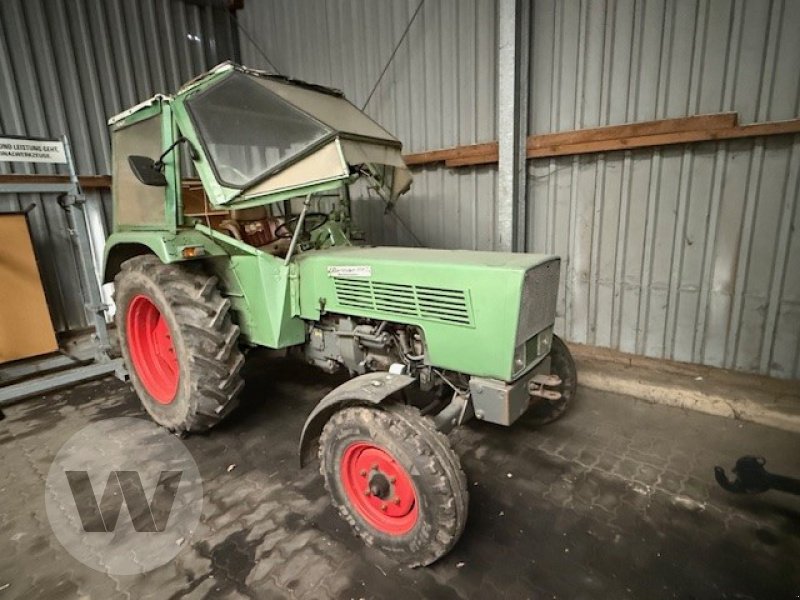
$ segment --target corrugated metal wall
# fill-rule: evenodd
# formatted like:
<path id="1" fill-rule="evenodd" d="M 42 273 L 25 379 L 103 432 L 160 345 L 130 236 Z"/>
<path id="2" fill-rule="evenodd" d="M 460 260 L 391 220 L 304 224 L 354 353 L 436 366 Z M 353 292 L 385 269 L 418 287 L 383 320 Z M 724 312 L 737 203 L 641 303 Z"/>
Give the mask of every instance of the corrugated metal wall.
<path id="1" fill-rule="evenodd" d="M 403 140 L 405 152 L 411 152 L 496 139 L 495 106 L 495 2 L 484 0 L 438 0 L 426 1 L 365 111 Z M 263 2 L 247 2 L 238 17 L 242 26 L 281 73 L 341 89 L 358 107 L 363 105 L 417 6 L 419 0 L 355 0 L 327 2 L 323 0 L 272 0 Z M 488 167 L 458 171 L 435 168 L 416 169 L 413 189 L 398 205 L 399 216 L 426 246 L 488 249 L 492 247 L 496 168 Z M 384 216 L 383 205 L 377 200 L 369 202 L 354 201 L 355 213 L 371 242 L 410 245 L 417 243 L 392 216 Z M 269 70 L 268 63 L 246 35 L 241 36 L 243 64 Z"/>
<path id="2" fill-rule="evenodd" d="M 557 327 L 570 340 L 646 355 L 800 378 L 800 256 L 798 195 L 799 135 L 529 161 L 529 250 L 559 253 L 564 257 Z M 800 117 L 800 3 L 795 0 L 752 2 L 744 0 L 536 0 L 533 5 L 529 119 L 531 134 L 721 111 L 739 111 L 741 123 Z M 496 6 L 493 0 L 426 2 L 367 111 L 404 140 L 408 152 L 495 139 Z M 418 2 L 274 0 L 247 3 L 239 21 L 283 73 L 342 88 L 358 104 L 363 102 Z M 400 214 L 426 245 L 438 247 L 492 248 L 495 167 L 456 170 L 434 167 L 418 169 L 411 195 L 400 203 Z M 383 243 L 414 243 L 390 218 L 359 203 L 359 214 L 371 240 Z M 245 64 L 268 66 L 256 47 L 242 36 L 242 53 Z"/>
<path id="3" fill-rule="evenodd" d="M 201 7 L 179 0 L 1 0 L 0 5 L 0 134 L 56 137 L 66 132 L 72 143 L 79 174 L 110 174 L 110 148 L 106 118 L 159 92 L 171 92 L 183 82 L 223 60 L 235 58 L 238 47 L 237 36 L 225 10 Z M 0 194 L 0 211 L 19 210 L 35 203 L 36 207 L 30 214 L 33 236 L 51 312 L 58 332 L 86 327 L 74 254 L 63 214 L 53 195 L 22 195 Z M 110 223 L 110 194 L 89 193 L 88 219 L 99 240 Z M 0 173 L 56 173 L 52 166 L 0 163 Z"/>
<path id="4" fill-rule="evenodd" d="M 781 377 L 800 377 L 800 246 L 798 222 L 800 136 L 782 136 L 529 161 L 529 249 L 564 255 L 558 327 L 571 340 L 633 353 L 765 373 Z M 713 112 L 738 111 L 742 123 L 800 117 L 800 2 L 780 0 L 757 2 L 719 0 L 677 1 L 594 1 L 534 3 L 530 121 L 534 134 Z"/>
<path id="5" fill-rule="evenodd" d="M 787 376 L 800 377 L 800 245 L 798 241 L 800 144 L 798 135 L 529 161 L 529 249 L 559 253 L 564 256 L 558 326 L 568 339 L 643 354 Z M 793 0 L 599 1 L 536 0 L 533 8 L 530 125 L 535 133 L 728 110 L 738 111 L 743 123 L 800 116 L 800 3 Z M 109 173 L 106 117 L 156 92 L 171 90 L 190 77 L 235 53 L 237 42 L 226 12 L 179 1 L 5 0 L 0 3 L 0 133 L 55 136 L 65 131 L 72 137 L 81 174 Z M 403 140 L 408 152 L 493 140 L 496 136 L 496 6 L 493 0 L 427 1 L 366 110 Z M 295 0 L 247 1 L 239 22 L 282 73 L 341 88 L 358 106 L 364 102 L 417 5 L 417 0 Z M 400 203 L 399 214 L 426 246 L 491 249 L 497 169 L 485 167 L 457 170 L 433 167 L 417 169 L 414 190 Z M 53 198 L 0 196 L 0 210 L 18 209 L 36 201 L 31 217 L 49 298 L 59 331 L 84 326 L 73 258 L 61 213 Z M 357 214 L 373 242 L 413 244 L 414 240 L 378 203 L 358 201 Z M 242 63 L 267 69 L 268 64 L 258 49 L 242 35 Z M 107 205 L 97 194 L 90 199 L 96 229 L 108 221 Z"/>

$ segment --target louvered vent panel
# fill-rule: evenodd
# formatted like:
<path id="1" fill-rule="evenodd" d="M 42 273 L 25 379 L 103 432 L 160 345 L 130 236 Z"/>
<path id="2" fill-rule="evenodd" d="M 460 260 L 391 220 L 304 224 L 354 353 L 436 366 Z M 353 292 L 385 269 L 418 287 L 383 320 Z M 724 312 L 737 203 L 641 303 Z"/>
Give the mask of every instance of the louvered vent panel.
<path id="1" fill-rule="evenodd" d="M 338 303 L 343 307 L 376 311 L 407 317 L 419 317 L 426 320 L 472 326 L 472 316 L 466 293 L 462 290 L 439 288 L 373 281 L 366 279 L 335 278 L 334 282 Z"/>
<path id="2" fill-rule="evenodd" d="M 391 284 L 387 283 L 373 282 L 372 288 L 374 293 L 376 309 L 408 316 L 419 316 L 414 290 L 413 286 L 402 284 Z"/>
<path id="3" fill-rule="evenodd" d="M 359 308 L 369 310 L 375 310 L 375 304 L 373 299 L 371 286 L 368 280 L 345 279 L 337 278 L 334 281 L 338 303 L 345 307 L 354 308 Z"/>
<path id="4" fill-rule="evenodd" d="M 471 317 L 464 291 L 419 286 L 416 288 L 419 308 L 421 316 L 428 319 L 467 325 L 471 325 Z"/>

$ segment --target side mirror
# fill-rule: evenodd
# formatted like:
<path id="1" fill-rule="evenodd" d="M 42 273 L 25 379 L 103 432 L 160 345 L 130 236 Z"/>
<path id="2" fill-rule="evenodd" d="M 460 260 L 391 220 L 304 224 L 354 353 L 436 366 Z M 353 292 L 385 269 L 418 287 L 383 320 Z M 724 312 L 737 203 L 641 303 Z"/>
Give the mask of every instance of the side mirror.
<path id="1" fill-rule="evenodd" d="M 147 156 L 132 155 L 128 157 L 129 166 L 138 180 L 145 185 L 152 186 L 163 187 L 167 186 L 167 181 L 165 176 L 161 170 L 157 167 L 155 161 Z"/>

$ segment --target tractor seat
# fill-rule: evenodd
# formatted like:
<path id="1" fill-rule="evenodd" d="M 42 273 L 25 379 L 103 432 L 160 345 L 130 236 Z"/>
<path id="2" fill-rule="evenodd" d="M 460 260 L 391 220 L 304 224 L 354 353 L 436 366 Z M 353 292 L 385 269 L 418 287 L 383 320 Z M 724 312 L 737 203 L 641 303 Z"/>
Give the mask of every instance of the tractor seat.
<path id="1" fill-rule="evenodd" d="M 284 220 L 269 216 L 267 209 L 263 206 L 244 209 L 236 209 L 231 211 L 231 218 L 220 223 L 219 229 L 234 238 L 275 256 L 284 256 L 288 250 L 289 240 L 282 239 L 275 237 L 275 231 Z"/>

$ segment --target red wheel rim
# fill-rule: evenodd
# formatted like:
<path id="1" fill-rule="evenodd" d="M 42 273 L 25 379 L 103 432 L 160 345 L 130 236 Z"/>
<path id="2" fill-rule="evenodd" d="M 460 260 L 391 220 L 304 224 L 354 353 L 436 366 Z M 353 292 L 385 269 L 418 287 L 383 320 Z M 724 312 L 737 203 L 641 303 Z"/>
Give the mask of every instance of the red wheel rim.
<path id="1" fill-rule="evenodd" d="M 174 400 L 177 390 L 179 378 L 179 368 L 168 325 L 160 311 L 150 299 L 143 295 L 137 295 L 129 304 L 126 317 L 126 332 L 131 359 L 136 372 L 147 392 L 160 404 L 169 404 Z"/>
<path id="2" fill-rule="evenodd" d="M 406 470 L 399 464 L 389 452 L 374 443 L 366 442 L 355 442 L 346 448 L 341 463 L 341 474 L 343 486 L 349 500 L 364 520 L 379 531 L 391 535 L 402 535 L 413 529 L 418 517 L 418 505 L 414 485 Z"/>

